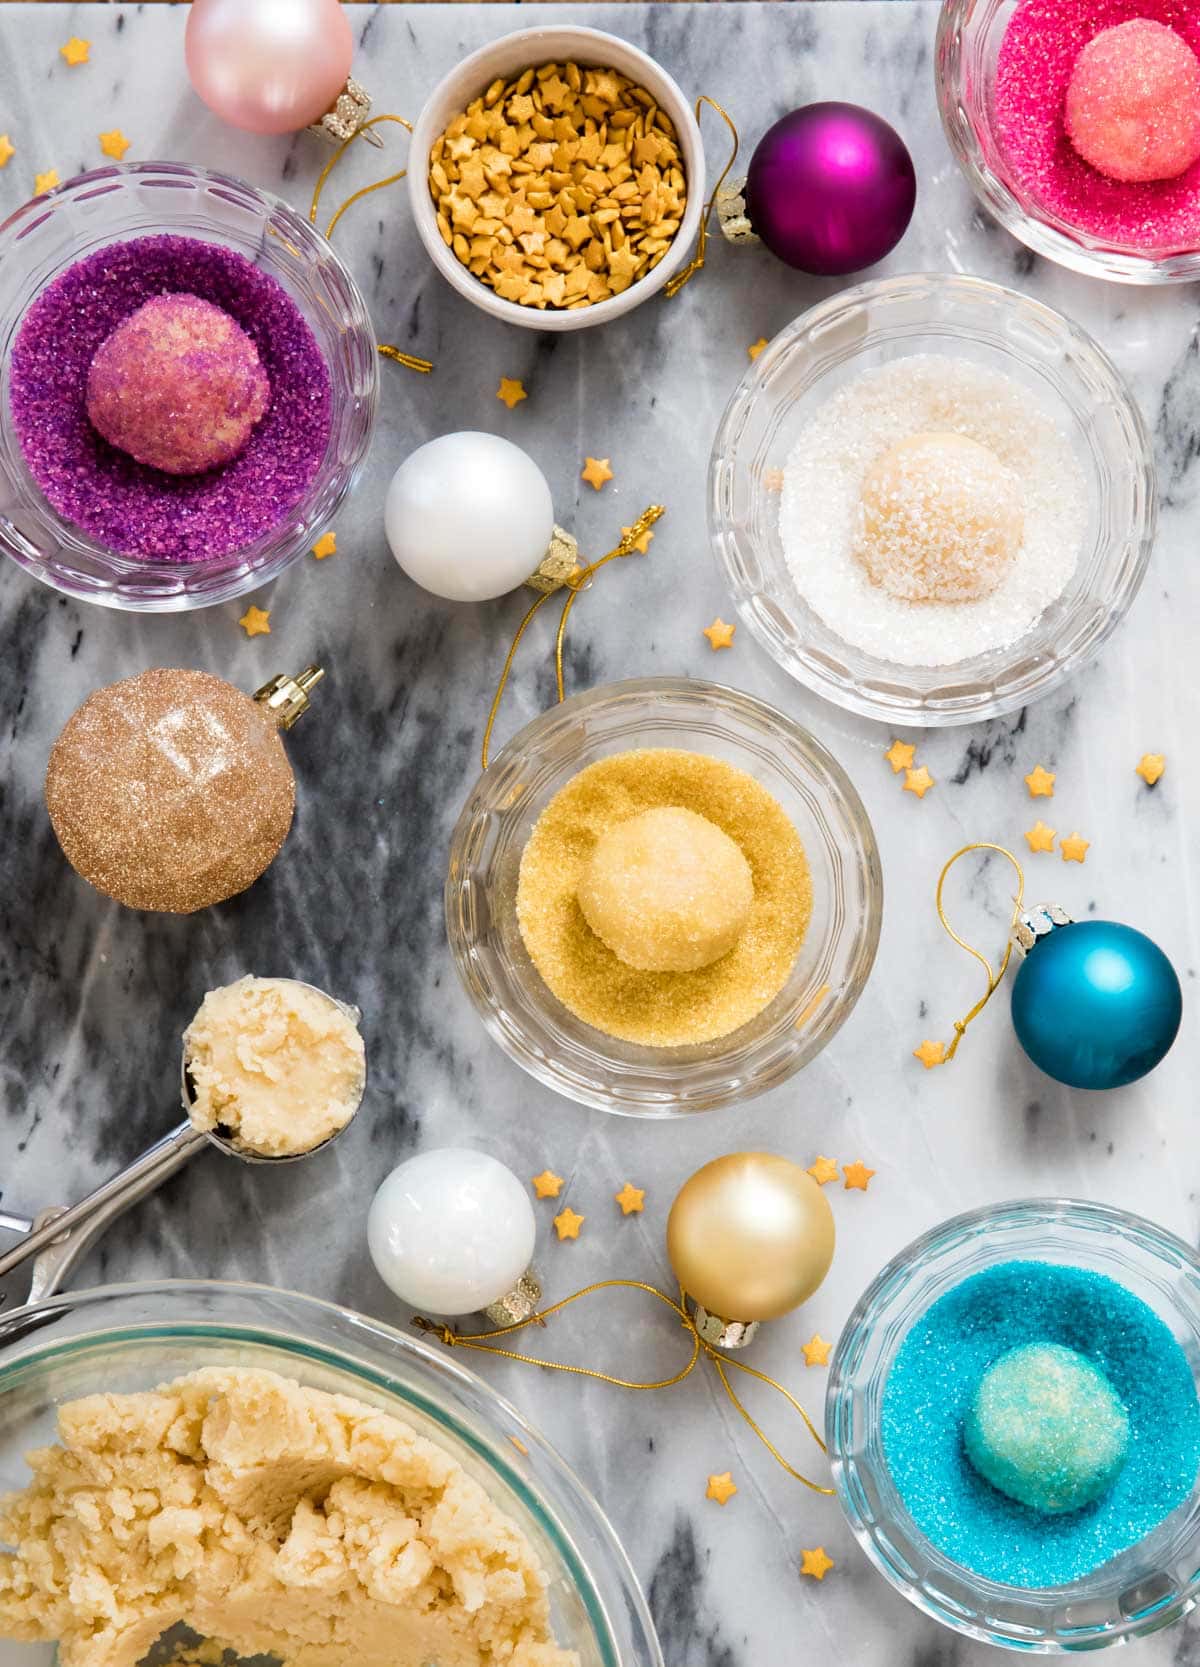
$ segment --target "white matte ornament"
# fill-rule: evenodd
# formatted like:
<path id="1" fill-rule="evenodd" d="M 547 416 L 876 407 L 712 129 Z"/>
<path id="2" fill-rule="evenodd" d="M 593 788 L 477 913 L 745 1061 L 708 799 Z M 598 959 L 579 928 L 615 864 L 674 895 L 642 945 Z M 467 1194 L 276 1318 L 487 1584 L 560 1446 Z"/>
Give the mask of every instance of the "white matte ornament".
<path id="1" fill-rule="evenodd" d="M 526 452 L 506 439 L 482 432 L 464 431 L 439 437 L 418 448 L 395 470 L 385 502 L 385 534 L 398 565 L 418 584 L 435 595 L 454 601 L 486 601 L 515 589 L 535 571 L 546 554 L 554 531 L 553 503 L 546 477 Z"/>
<path id="2" fill-rule="evenodd" d="M 447 1148 L 423 1153 L 399 1165 L 381 1184 L 370 1207 L 367 1226 L 368 1250 L 381 1278 L 397 1296 L 416 1309 L 450 1317 L 478 1312 L 511 1291 L 531 1264 L 536 1233 L 534 1210 L 526 1191 L 511 1170 L 492 1156 L 472 1150 Z"/>

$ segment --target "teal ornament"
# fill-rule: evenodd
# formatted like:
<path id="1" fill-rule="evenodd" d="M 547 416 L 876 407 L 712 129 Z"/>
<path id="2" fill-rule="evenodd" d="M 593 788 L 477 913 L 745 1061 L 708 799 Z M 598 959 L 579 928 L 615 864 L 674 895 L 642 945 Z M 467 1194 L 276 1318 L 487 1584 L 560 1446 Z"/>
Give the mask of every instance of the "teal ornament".
<path id="1" fill-rule="evenodd" d="M 1182 987 L 1168 958 L 1149 937 L 1131 927 L 1108 921 L 1074 921 L 1055 905 L 1040 905 L 1021 914 L 1014 929 L 1014 946 L 1025 955 L 1012 987 L 1011 1008 L 1016 1035 L 1030 1060 L 1048 1075 L 1072 1088 L 1109 1089 L 1135 1082 L 1159 1064 L 1174 1042 L 1182 1017 Z"/>
<path id="2" fill-rule="evenodd" d="M 964 1420 L 965 1451 L 977 1472 L 998 1491 L 1041 1514 L 1056 1515 L 1077 1510 L 1099 1498 L 1112 1484 L 1125 1462 L 1129 1444 L 1129 1416 L 1105 1375 L 1081 1353 L 1054 1343 L 1029 1343 L 1006 1352 L 985 1371 Z"/>

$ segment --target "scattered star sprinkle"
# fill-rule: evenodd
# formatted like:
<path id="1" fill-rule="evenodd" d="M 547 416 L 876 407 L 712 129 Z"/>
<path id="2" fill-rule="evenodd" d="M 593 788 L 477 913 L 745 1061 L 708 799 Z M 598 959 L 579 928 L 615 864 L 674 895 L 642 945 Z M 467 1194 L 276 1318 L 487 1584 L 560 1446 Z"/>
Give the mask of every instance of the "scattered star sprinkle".
<path id="1" fill-rule="evenodd" d="M 510 1434 L 509 1439 L 514 1448 L 523 1456 L 528 1457 L 529 1453 L 528 1447 L 516 1436 Z"/>
<path id="2" fill-rule="evenodd" d="M 644 1206 L 644 1189 L 635 1188 L 628 1180 L 615 1196 L 615 1200 L 620 1207 L 623 1215 L 627 1216 L 632 1213 L 642 1213 Z"/>
<path id="3" fill-rule="evenodd" d="M 532 1178 L 532 1185 L 538 1199 L 558 1198 L 564 1183 L 564 1178 L 546 1169 L 540 1174 Z"/>
<path id="4" fill-rule="evenodd" d="M 631 548 L 643 554 L 647 554 L 649 545 L 655 535 L 651 527 L 646 527 L 637 538 L 632 541 Z M 622 527 L 622 536 L 628 536 L 632 531 L 632 527 Z"/>
<path id="5" fill-rule="evenodd" d="M 1165 772 L 1165 755 L 1148 753 L 1143 755 L 1135 770 L 1148 786 L 1154 786 Z M 5 136 L 0 136 L 0 167 L 4 160 L 2 149 Z"/>
<path id="6" fill-rule="evenodd" d="M 520 379 L 501 378 L 496 397 L 504 402 L 510 411 L 521 401 L 528 397 Z"/>
<path id="7" fill-rule="evenodd" d="M 131 143 L 118 127 L 106 132 L 101 132 L 98 136 L 100 147 L 103 154 L 119 161 L 122 160 Z"/>
<path id="8" fill-rule="evenodd" d="M 836 1566 L 834 1562 L 826 1553 L 823 1547 L 811 1549 L 802 1549 L 800 1574 L 811 1577 L 822 1582 L 827 1573 Z"/>
<path id="9" fill-rule="evenodd" d="M 860 1160 L 843 1166 L 844 1190 L 858 1190 L 867 1191 L 871 1179 L 877 1172 L 867 1167 Z"/>
<path id="10" fill-rule="evenodd" d="M 1056 835 L 1056 831 L 1039 818 L 1032 829 L 1025 831 L 1024 836 L 1031 852 L 1049 852 L 1053 850 Z"/>
<path id="11" fill-rule="evenodd" d="M 610 458 L 598 459 L 588 456 L 585 460 L 585 466 L 581 472 L 581 478 L 597 491 L 608 481 L 614 478 L 610 465 Z"/>
<path id="12" fill-rule="evenodd" d="M 732 1479 L 731 1472 L 709 1475 L 705 1497 L 714 1500 L 723 1507 L 732 1496 L 736 1494 L 738 1490 Z"/>
<path id="13" fill-rule="evenodd" d="M 90 41 L 72 36 L 59 50 L 61 55 L 69 66 L 75 67 L 89 62 Z"/>
<path id="14" fill-rule="evenodd" d="M 269 615 L 269 610 L 263 610 L 252 604 L 238 622 L 250 638 L 265 634 L 270 634 Z"/>
<path id="15" fill-rule="evenodd" d="M 718 615 L 709 627 L 705 628 L 702 634 L 708 638 L 711 647 L 714 651 L 728 648 L 732 646 L 736 625 L 726 623 Z"/>
<path id="16" fill-rule="evenodd" d="M 39 196 L 57 187 L 60 182 L 57 170 L 51 169 L 35 175 L 34 192 L 35 196 Z"/>
<path id="17" fill-rule="evenodd" d="M 15 147 L 11 144 L 8 133 L 2 133 L 0 137 L 0 169 L 4 168 L 15 153 Z"/>
<path id="18" fill-rule="evenodd" d="M 802 1345 L 802 1351 L 807 1367 L 827 1365 L 832 1344 L 816 1333 L 807 1344 Z"/>
<path id="19" fill-rule="evenodd" d="M 784 484 L 784 471 L 777 467 L 765 470 L 762 478 L 765 490 L 772 492 L 781 492 Z"/>
<path id="20" fill-rule="evenodd" d="M 929 1070 L 945 1062 L 946 1045 L 942 1042 L 926 1039 L 918 1048 L 913 1051 L 913 1055 Z"/>
<path id="21" fill-rule="evenodd" d="M 1060 842 L 1060 852 L 1064 862 L 1071 861 L 1083 864 L 1086 854 L 1090 846 L 1090 842 L 1082 838 L 1077 831 L 1068 836 L 1064 836 Z"/>
<path id="22" fill-rule="evenodd" d="M 902 790 L 914 793 L 920 799 L 936 784 L 925 765 L 915 768 L 907 768 Z"/>
<path id="23" fill-rule="evenodd" d="M 819 1155 L 807 1171 L 818 1185 L 823 1186 L 837 1179 L 839 1174 L 839 1169 L 836 1162 L 827 1157 Z"/>
<path id="24" fill-rule="evenodd" d="M 756 360 L 768 344 L 767 340 L 764 336 L 748 346 L 747 351 L 749 357 L 752 362 Z"/>
<path id="25" fill-rule="evenodd" d="M 897 774 L 905 770 L 911 769 L 914 763 L 916 749 L 915 744 L 904 743 L 898 739 L 893 739 L 891 746 L 884 754 L 884 758 L 891 766 L 893 773 Z"/>
<path id="26" fill-rule="evenodd" d="M 320 537 L 312 547 L 312 553 L 317 560 L 322 560 L 337 553 L 336 533 L 329 531 Z"/>
<path id="27" fill-rule="evenodd" d="M 1048 772 L 1039 763 L 1031 773 L 1024 778 L 1030 797 L 1053 797 L 1056 773 Z"/>
<path id="28" fill-rule="evenodd" d="M 554 1218 L 554 1224 L 560 1240 L 573 1239 L 578 1239 L 580 1230 L 586 1218 L 567 1207 Z"/>

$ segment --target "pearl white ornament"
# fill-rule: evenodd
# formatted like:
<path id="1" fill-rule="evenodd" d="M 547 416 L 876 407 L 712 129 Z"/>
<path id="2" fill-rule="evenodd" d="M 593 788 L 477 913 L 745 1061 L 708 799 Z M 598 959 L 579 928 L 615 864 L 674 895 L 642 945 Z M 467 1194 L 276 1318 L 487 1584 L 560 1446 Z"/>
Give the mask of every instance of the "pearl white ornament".
<path id="1" fill-rule="evenodd" d="M 452 1148 L 429 1151 L 401 1163 L 380 1185 L 369 1211 L 367 1227 L 368 1249 L 379 1275 L 395 1294 L 414 1308 L 452 1317 L 480 1311 L 512 1290 L 531 1263 L 536 1233 L 534 1210 L 524 1187 L 505 1165 L 483 1152 Z"/>
<path id="2" fill-rule="evenodd" d="M 431 440 L 411 454 L 394 473 L 385 503 L 385 534 L 398 565 L 421 586 L 436 595 L 454 601 L 487 601 L 513 590 L 534 572 L 545 555 L 555 528 L 550 488 L 541 470 L 521 448 L 503 438 L 480 432 L 462 431 Z"/>

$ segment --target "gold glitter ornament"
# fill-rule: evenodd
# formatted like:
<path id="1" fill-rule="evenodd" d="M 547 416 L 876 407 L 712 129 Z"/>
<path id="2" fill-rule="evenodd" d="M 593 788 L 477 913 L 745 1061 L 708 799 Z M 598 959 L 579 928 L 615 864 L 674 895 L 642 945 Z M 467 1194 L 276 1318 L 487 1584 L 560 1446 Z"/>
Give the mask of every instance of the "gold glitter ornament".
<path id="1" fill-rule="evenodd" d="M 131 908 L 186 914 L 230 898 L 252 884 L 277 856 L 292 823 L 296 784 L 280 736 L 308 707 L 308 692 L 324 673 L 313 665 L 295 677 L 277 676 L 252 697 L 225 681 L 202 671 L 158 667 L 93 692 L 68 720 L 51 751 L 44 788 L 51 821 L 68 862 L 96 889 Z"/>

